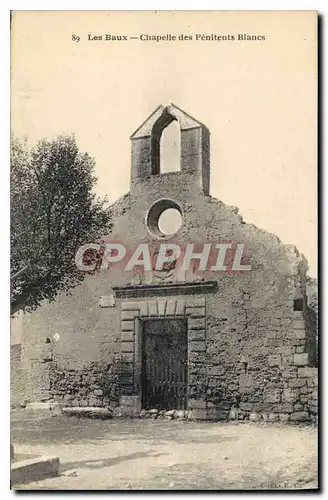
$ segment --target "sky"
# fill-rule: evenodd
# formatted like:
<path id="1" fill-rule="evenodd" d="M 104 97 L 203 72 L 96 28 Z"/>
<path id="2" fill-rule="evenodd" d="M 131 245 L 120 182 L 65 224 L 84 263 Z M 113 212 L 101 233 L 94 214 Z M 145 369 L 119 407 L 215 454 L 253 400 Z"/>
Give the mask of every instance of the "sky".
<path id="1" fill-rule="evenodd" d="M 317 69 L 316 12 L 256 12 L 203 11 L 182 12 L 22 11 L 13 13 L 11 53 L 11 120 L 13 135 L 27 138 L 30 146 L 43 137 L 53 137 L 62 133 L 74 133 L 80 150 L 89 152 L 96 159 L 97 193 L 113 202 L 129 190 L 130 176 L 130 136 L 156 107 L 172 102 L 208 127 L 211 134 L 211 195 L 230 205 L 238 206 L 245 221 L 277 235 L 285 244 L 295 244 L 309 261 L 309 275 L 317 277 L 316 219 L 317 91 Z M 142 35 L 174 35 L 178 40 L 140 41 Z M 238 34 L 260 35 L 264 40 L 238 40 Z M 126 36 L 129 40 L 113 41 L 105 40 L 105 34 Z M 235 40 L 209 40 L 212 36 L 234 36 Z M 179 35 L 191 36 L 193 40 L 179 40 Z"/>

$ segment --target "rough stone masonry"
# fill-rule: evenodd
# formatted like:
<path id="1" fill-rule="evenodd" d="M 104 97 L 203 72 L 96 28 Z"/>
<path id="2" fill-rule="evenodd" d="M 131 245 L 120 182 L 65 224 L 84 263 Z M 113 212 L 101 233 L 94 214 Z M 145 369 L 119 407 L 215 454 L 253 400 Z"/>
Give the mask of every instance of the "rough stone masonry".
<path id="1" fill-rule="evenodd" d="M 207 128 L 174 105 L 159 106 L 132 136 L 131 190 L 111 207 L 114 225 L 109 239 L 128 244 L 135 242 L 157 245 L 159 241 L 167 241 L 167 236 L 161 232 L 158 221 L 163 211 L 174 208 L 182 215 L 182 225 L 172 239 L 182 242 L 239 241 L 247 244 L 250 273 L 212 275 L 208 270 L 200 276 L 191 269 L 179 274 L 172 269 L 158 273 L 121 272 L 118 268 L 88 276 L 70 295 L 61 295 L 52 303 L 45 303 L 32 314 L 24 316 L 24 337 L 22 345 L 22 367 L 26 380 L 25 402 L 60 402 L 67 406 L 115 407 L 118 414 L 131 416 L 150 415 L 154 418 L 175 410 L 179 416 L 200 419 L 242 419 L 276 421 L 315 421 L 317 414 L 316 336 L 307 303 L 305 284 L 307 264 L 304 258 L 293 245 L 283 245 L 277 237 L 244 222 L 236 207 L 227 206 L 210 195 L 210 134 Z M 146 402 L 155 401 L 149 393 L 145 396 L 145 353 L 144 326 L 148 320 L 169 320 L 180 319 L 186 326 L 186 376 L 183 380 L 185 391 L 181 408 L 156 406 L 150 409 Z M 161 173 L 160 142 L 163 130 L 176 120 L 181 130 L 180 171 Z M 170 379 L 164 377 L 162 390 L 170 392 Z"/>

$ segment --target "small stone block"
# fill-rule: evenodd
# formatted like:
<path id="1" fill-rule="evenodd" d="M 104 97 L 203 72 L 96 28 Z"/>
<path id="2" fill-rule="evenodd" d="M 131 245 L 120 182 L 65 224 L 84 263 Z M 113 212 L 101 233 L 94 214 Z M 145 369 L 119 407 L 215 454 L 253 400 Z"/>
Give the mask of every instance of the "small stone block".
<path id="1" fill-rule="evenodd" d="M 129 364 L 133 365 L 134 361 L 134 352 L 124 352 L 122 355 L 122 360 L 121 358 L 122 364 Z"/>
<path id="2" fill-rule="evenodd" d="M 272 355 L 268 356 L 268 365 L 271 366 L 280 366 L 281 364 L 281 357 L 278 353 L 278 355 Z"/>
<path id="3" fill-rule="evenodd" d="M 174 316 L 176 311 L 177 301 L 175 300 L 169 300 L 167 301 L 166 310 L 166 316 Z"/>
<path id="4" fill-rule="evenodd" d="M 189 362 L 196 363 L 205 363 L 205 354 L 206 353 L 202 352 L 189 351 Z"/>
<path id="5" fill-rule="evenodd" d="M 191 418 L 189 417 L 189 413 L 188 415 L 188 419 L 195 420 L 207 420 L 207 413 L 206 409 L 197 409 L 193 408 L 192 411 Z"/>
<path id="6" fill-rule="evenodd" d="M 308 353 L 295 353 L 293 356 L 293 364 L 297 366 L 304 366 L 308 365 L 309 362 L 308 357 Z"/>
<path id="7" fill-rule="evenodd" d="M 157 301 L 155 300 L 153 301 L 149 301 L 148 304 L 148 315 L 151 316 L 158 316 Z"/>
<path id="8" fill-rule="evenodd" d="M 188 340 L 190 341 L 194 341 L 205 340 L 206 336 L 206 334 L 205 330 L 190 330 L 188 334 Z"/>
<path id="9" fill-rule="evenodd" d="M 302 422 L 307 421 L 309 420 L 309 416 L 308 412 L 295 412 L 290 415 L 290 420 L 293 421 L 300 421 Z"/>
<path id="10" fill-rule="evenodd" d="M 292 328 L 296 330 L 299 329 L 304 329 L 305 331 L 305 321 L 301 319 L 295 319 L 292 323 Z"/>
<path id="11" fill-rule="evenodd" d="M 188 321 L 188 326 L 189 330 L 205 329 L 205 318 L 194 318 L 190 317 Z"/>
<path id="12" fill-rule="evenodd" d="M 188 404 L 189 409 L 205 409 L 206 407 L 206 401 L 201 399 L 189 399 Z"/>
<path id="13" fill-rule="evenodd" d="M 121 315 L 121 317 L 122 321 L 127 320 L 134 320 L 135 317 L 138 317 L 140 312 L 139 309 L 137 310 L 122 310 Z"/>
<path id="14" fill-rule="evenodd" d="M 121 350 L 123 353 L 127 353 L 134 352 L 134 349 L 135 347 L 133 342 L 122 342 L 121 345 Z"/>
<path id="15" fill-rule="evenodd" d="M 199 298 L 193 298 L 188 300 L 188 302 L 187 306 L 190 307 L 205 307 L 205 298 L 203 297 Z"/>
<path id="16" fill-rule="evenodd" d="M 139 310 L 140 308 L 140 302 L 123 302 L 122 305 L 122 310 Z"/>
<path id="17" fill-rule="evenodd" d="M 304 339 L 306 338 L 306 334 L 305 329 L 301 329 L 297 330 L 298 329 L 294 329 L 289 331 L 287 336 L 288 336 L 289 339 Z"/>
<path id="18" fill-rule="evenodd" d="M 269 413 L 268 416 L 268 421 L 273 422 L 278 421 L 279 419 L 279 415 L 276 413 Z"/>
<path id="19" fill-rule="evenodd" d="M 186 311 L 186 315 L 192 317 L 192 318 L 203 317 L 205 316 L 205 307 L 187 307 L 185 313 Z"/>
<path id="20" fill-rule="evenodd" d="M 298 388 L 303 387 L 306 383 L 306 379 L 302 378 L 291 378 L 288 383 L 291 388 Z"/>
<path id="21" fill-rule="evenodd" d="M 298 377 L 301 378 L 306 378 L 315 377 L 317 374 L 317 368 L 313 367 L 301 367 L 299 368 L 298 369 Z"/>
<path id="22" fill-rule="evenodd" d="M 206 350 L 206 342 L 204 341 L 190 341 L 189 344 L 189 352 L 205 352 Z"/>
<path id="23" fill-rule="evenodd" d="M 249 420 L 253 422 L 257 422 L 261 420 L 261 414 L 253 412 L 249 414 Z"/>
<path id="24" fill-rule="evenodd" d="M 122 342 L 133 342 L 134 340 L 134 331 L 123 331 L 122 334 L 121 338 Z"/>
<path id="25" fill-rule="evenodd" d="M 165 312 L 166 306 L 167 301 L 165 300 L 158 300 L 157 303 L 158 311 L 158 315 L 161 316 L 165 316 Z"/>
<path id="26" fill-rule="evenodd" d="M 176 310 L 175 314 L 178 316 L 184 316 L 185 314 L 185 301 L 181 299 L 180 299 L 176 301 Z"/>
<path id="27" fill-rule="evenodd" d="M 127 331 L 134 331 L 135 327 L 135 324 L 134 320 L 123 320 L 121 324 L 121 330 L 122 332 Z"/>
<path id="28" fill-rule="evenodd" d="M 115 299 L 114 294 L 110 294 L 112 295 L 103 296 L 99 297 L 99 306 L 102 308 L 111 307 L 115 307 Z"/>

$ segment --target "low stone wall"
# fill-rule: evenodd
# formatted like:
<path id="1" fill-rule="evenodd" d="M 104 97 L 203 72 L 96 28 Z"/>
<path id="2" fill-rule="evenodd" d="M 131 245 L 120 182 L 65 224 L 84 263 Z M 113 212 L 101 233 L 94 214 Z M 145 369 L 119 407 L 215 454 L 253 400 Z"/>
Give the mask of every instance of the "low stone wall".
<path id="1" fill-rule="evenodd" d="M 111 365 L 106 365 L 94 362 L 89 364 L 78 370 L 69 370 L 61 367 L 54 363 L 51 363 L 50 372 L 50 381 L 49 400 L 65 403 L 65 406 L 78 407 L 114 407 L 118 405 L 119 395 L 119 378 L 117 374 L 117 368 L 115 362 Z"/>
<path id="2" fill-rule="evenodd" d="M 20 407 L 25 405 L 26 399 L 26 385 L 25 387 L 26 376 L 22 370 L 21 357 L 21 347 L 20 343 L 15 345 L 11 345 L 10 349 L 11 359 L 11 365 L 10 369 L 11 373 L 11 407 L 14 408 Z"/>

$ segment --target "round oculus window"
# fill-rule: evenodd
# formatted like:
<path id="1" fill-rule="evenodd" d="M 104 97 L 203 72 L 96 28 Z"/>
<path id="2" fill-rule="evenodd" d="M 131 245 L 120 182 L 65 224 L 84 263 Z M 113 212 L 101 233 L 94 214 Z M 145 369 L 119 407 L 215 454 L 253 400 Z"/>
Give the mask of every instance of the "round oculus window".
<path id="1" fill-rule="evenodd" d="M 150 209 L 147 215 L 147 226 L 149 231 L 156 236 L 162 238 L 171 236 L 177 233 L 181 227 L 183 221 L 181 208 L 174 200 L 164 199 L 156 202 Z"/>

